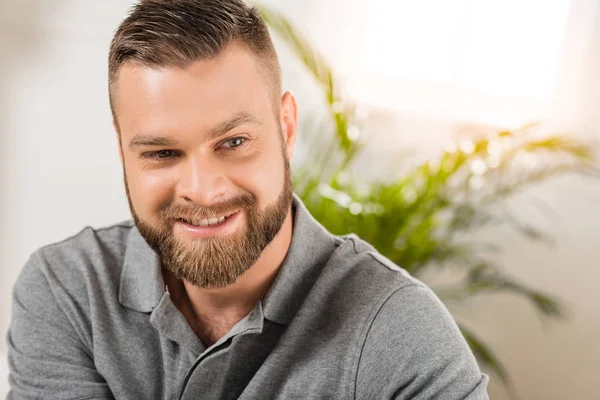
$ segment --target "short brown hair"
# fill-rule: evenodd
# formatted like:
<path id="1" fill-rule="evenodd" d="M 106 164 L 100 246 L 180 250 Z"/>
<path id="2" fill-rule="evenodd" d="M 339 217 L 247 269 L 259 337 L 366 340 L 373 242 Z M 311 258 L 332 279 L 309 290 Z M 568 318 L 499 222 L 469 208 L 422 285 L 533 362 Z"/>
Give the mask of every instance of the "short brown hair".
<path id="1" fill-rule="evenodd" d="M 184 68 L 194 62 L 214 58 L 229 45 L 235 42 L 243 46 L 256 56 L 270 80 L 278 99 L 281 89 L 281 70 L 275 49 L 267 27 L 258 10 L 247 6 L 243 0 L 143 0 L 134 7 L 129 15 L 119 26 L 111 43 L 109 55 L 109 93 L 111 109 L 115 118 L 114 88 L 120 68 L 127 62 L 133 62 L 150 67 L 177 67 Z"/>

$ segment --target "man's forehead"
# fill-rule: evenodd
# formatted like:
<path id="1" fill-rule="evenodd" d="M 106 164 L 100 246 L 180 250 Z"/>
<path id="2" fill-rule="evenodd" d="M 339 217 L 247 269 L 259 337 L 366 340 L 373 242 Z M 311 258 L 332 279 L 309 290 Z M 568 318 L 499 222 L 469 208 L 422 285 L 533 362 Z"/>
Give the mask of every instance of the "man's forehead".
<path id="1" fill-rule="evenodd" d="M 214 57 L 190 62 L 186 65 L 168 64 L 155 65 L 133 59 L 126 62 L 122 65 L 118 72 L 116 81 L 117 87 L 132 81 L 136 82 L 143 81 L 149 84 L 159 85 L 170 79 L 186 80 L 195 81 L 199 83 L 209 83 L 219 78 L 235 81 L 235 77 L 254 78 L 258 79 L 263 75 L 258 61 L 254 55 L 240 45 L 230 45 Z"/>
<path id="2" fill-rule="evenodd" d="M 215 122 L 220 121 L 242 110 L 250 114 L 261 115 L 267 106 L 271 112 L 272 94 L 265 82 L 264 76 L 257 71 L 256 63 L 251 55 L 246 52 L 229 51 L 218 58 L 196 62 L 184 68 L 176 67 L 152 67 L 130 62 L 123 66 L 119 74 L 113 104 L 115 115 L 119 120 L 120 126 L 123 119 L 130 120 L 127 124 L 138 125 L 142 122 L 146 123 L 150 119 L 178 120 L 202 117 L 209 120 L 214 117 Z"/>

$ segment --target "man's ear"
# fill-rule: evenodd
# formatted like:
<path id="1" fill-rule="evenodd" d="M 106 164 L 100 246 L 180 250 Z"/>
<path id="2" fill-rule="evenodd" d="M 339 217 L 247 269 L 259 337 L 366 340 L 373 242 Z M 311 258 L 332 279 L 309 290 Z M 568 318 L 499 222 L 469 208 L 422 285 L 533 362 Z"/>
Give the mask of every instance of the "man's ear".
<path id="1" fill-rule="evenodd" d="M 123 152 L 122 147 L 121 138 L 119 130 L 118 123 L 117 124 L 116 119 L 113 118 L 113 123 L 112 121 L 114 131 L 115 131 L 116 136 L 118 144 L 119 152 L 119 156 L 122 163 L 123 163 Z"/>
<path id="2" fill-rule="evenodd" d="M 289 91 L 284 93 L 281 100 L 281 121 L 280 121 L 286 145 L 288 160 L 291 160 L 294 153 L 297 135 L 297 104 L 294 95 Z"/>

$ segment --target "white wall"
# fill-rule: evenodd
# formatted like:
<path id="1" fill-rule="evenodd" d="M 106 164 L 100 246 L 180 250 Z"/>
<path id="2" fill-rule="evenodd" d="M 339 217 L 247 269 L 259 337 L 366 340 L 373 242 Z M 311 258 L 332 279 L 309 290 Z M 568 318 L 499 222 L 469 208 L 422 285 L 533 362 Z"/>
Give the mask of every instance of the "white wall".
<path id="1" fill-rule="evenodd" d="M 17 274 L 31 252 L 43 245 L 66 238 L 87 225 L 103 226 L 129 217 L 122 184 L 115 137 L 112 130 L 106 90 L 106 60 L 111 34 L 131 3 L 125 0 L 94 2 L 82 0 L 2 0 L 0 7 L 0 223 L 0 335 L 5 336 L 10 314 L 10 291 Z M 547 199 L 560 218 L 552 226 L 558 235 L 559 247 L 555 249 L 533 246 L 503 231 L 491 233 L 506 249 L 499 261 L 512 274 L 533 286 L 556 294 L 568 303 L 570 311 L 570 320 L 544 329 L 527 304 L 513 298 L 498 296 L 478 299 L 455 312 L 469 320 L 505 361 L 523 400 L 600 399 L 600 346 L 596 343 L 600 333 L 600 300 L 597 289 L 600 283 L 600 263 L 598 259 L 600 216 L 600 189 L 578 179 L 563 179 L 537 189 L 535 195 Z M 273 1 L 291 12 L 314 38 L 322 33 L 328 7 L 315 11 L 316 1 Z M 311 90 L 297 64 L 292 63 L 283 49 L 282 61 L 286 69 L 285 81 L 299 96 L 301 113 L 309 110 L 314 102 Z M 382 132 L 373 132 L 371 158 L 409 143 L 407 135 L 394 137 L 393 142 Z M 589 106 L 586 128 L 598 127 L 597 113 Z M 389 119 L 389 132 L 394 132 L 406 122 Z M 492 398 L 502 398 L 496 384 L 491 385 Z M 529 208 L 518 206 L 524 217 L 531 215 Z M 589 90 L 591 103 L 600 91 Z M 6 344 L 1 340 L 0 352 L 5 352 Z"/>
<path id="2" fill-rule="evenodd" d="M 40 246 L 66 238 L 88 225 L 98 226 L 129 217 L 121 183 L 116 140 L 112 129 L 106 94 L 106 56 L 112 28 L 126 8 L 126 2 L 114 2 L 111 7 L 94 7 L 87 1 L 9 1 L 0 4 L 0 85 L 2 89 L 0 100 L 1 203 L 1 212 L 0 331 L 3 336 L 7 328 L 11 287 L 21 267 L 31 253 Z M 6 342 L 2 339 L 0 351 L 4 351 Z"/>

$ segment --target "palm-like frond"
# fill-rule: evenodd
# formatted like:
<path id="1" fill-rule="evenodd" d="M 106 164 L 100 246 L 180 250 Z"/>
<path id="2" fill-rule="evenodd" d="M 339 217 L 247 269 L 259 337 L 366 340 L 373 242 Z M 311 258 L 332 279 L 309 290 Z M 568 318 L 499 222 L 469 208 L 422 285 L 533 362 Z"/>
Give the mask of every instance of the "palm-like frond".
<path id="1" fill-rule="evenodd" d="M 564 306 L 556 299 L 552 296 L 526 286 L 520 283 L 501 272 L 498 268 L 488 261 L 480 261 L 473 266 L 468 268 L 466 276 L 460 283 L 451 286 L 441 287 L 434 287 L 434 290 L 440 299 L 446 302 L 468 300 L 473 296 L 486 293 L 501 292 L 510 292 L 523 297 L 531 303 L 537 310 L 540 314 L 550 318 L 563 318 L 565 314 Z"/>
<path id="2" fill-rule="evenodd" d="M 460 330 L 477 359 L 480 363 L 481 367 L 493 372 L 497 376 L 505 383 L 508 383 L 509 376 L 504 366 L 490 348 L 476 335 L 469 329 L 459 323 Z"/>
<path id="3" fill-rule="evenodd" d="M 348 134 L 350 116 L 347 109 L 343 110 L 346 105 L 340 95 L 341 91 L 338 85 L 331 68 L 323 56 L 311 46 L 289 22 L 286 18 L 267 6 L 261 5 L 259 9 L 262 16 L 268 24 L 280 37 L 284 39 L 292 51 L 304 65 L 321 87 L 331 114 L 335 122 L 335 129 L 337 134 L 338 142 L 342 149 L 349 155 L 353 152 L 354 143 Z"/>

